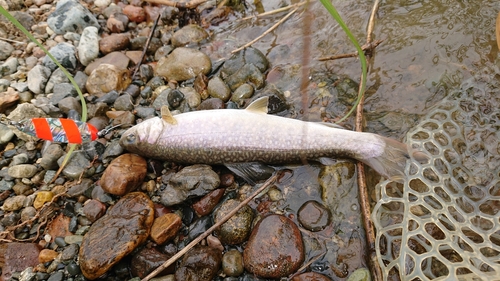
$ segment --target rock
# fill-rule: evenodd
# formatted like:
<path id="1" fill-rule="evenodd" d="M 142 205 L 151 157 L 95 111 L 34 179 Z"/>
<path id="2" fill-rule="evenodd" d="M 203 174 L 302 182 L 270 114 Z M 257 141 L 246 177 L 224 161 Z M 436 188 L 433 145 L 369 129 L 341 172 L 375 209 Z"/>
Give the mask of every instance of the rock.
<path id="1" fill-rule="evenodd" d="M 161 203 L 167 206 L 171 206 L 180 203 L 189 197 L 200 196 L 204 195 L 218 187 L 220 182 L 219 177 L 212 169 L 209 165 L 193 165 L 186 167 L 171 177 L 167 186 L 161 195 Z"/>
<path id="2" fill-rule="evenodd" d="M 199 246 L 192 249 L 185 254 L 179 267 L 175 273 L 175 280 L 212 280 L 217 274 L 221 266 L 222 254 L 219 250 L 215 249 L 205 246 Z"/>
<path id="3" fill-rule="evenodd" d="M 98 57 L 99 53 L 99 42 L 98 29 L 93 26 L 89 26 L 84 29 L 81 36 L 77 49 L 78 49 L 78 56 L 80 61 L 82 65 L 87 66 L 91 62 Z"/>
<path id="4" fill-rule="evenodd" d="M 104 191 L 111 194 L 122 196 L 134 190 L 143 183 L 147 170 L 147 164 L 145 159 L 135 154 L 123 154 L 111 162 L 102 175 L 100 183 Z"/>
<path id="5" fill-rule="evenodd" d="M 182 87 L 178 89 L 184 94 L 184 98 L 187 104 L 190 109 L 195 109 L 200 105 L 201 101 L 201 97 L 199 93 L 192 87 Z"/>
<path id="6" fill-rule="evenodd" d="M 38 244 L 28 243 L 11 242 L 9 243 L 4 243 L 0 244 L 0 257 L 2 257 L 0 260 L 0 268 L 2 268 L 2 273 L 0 277 L 1 280 L 9 280 L 14 272 L 19 272 L 31 267 L 35 267 L 39 263 L 38 259 L 41 248 Z"/>
<path id="7" fill-rule="evenodd" d="M 38 259 L 40 263 L 44 263 L 53 261 L 53 260 L 60 254 L 55 251 L 50 249 L 44 249 L 40 251 Z"/>
<path id="8" fill-rule="evenodd" d="M 173 109 L 174 109 L 180 106 L 181 103 L 184 99 L 184 95 L 180 90 L 174 89 L 170 91 L 167 97 L 167 101 L 170 108 Z"/>
<path id="9" fill-rule="evenodd" d="M 222 243 L 226 244 L 231 245 L 239 244 L 247 240 L 249 233 L 250 235 L 251 228 L 253 221 L 254 216 L 253 211 L 247 204 L 234 215 L 227 221 L 220 226 L 216 231 L 218 236 Z M 233 210 L 237 206 L 240 204 L 240 200 L 230 199 L 221 204 L 221 205 L 214 213 L 214 223 L 216 223 Z"/>
<path id="10" fill-rule="evenodd" d="M 347 281 L 369 281 L 373 280 L 371 278 L 370 271 L 366 268 L 359 268 L 353 272 L 347 279 Z"/>
<path id="11" fill-rule="evenodd" d="M 60 83 L 55 85 L 54 84 L 53 93 L 53 94 L 49 100 L 51 104 L 57 104 L 63 99 L 67 97 L 77 97 L 78 95 L 77 91 L 76 90 L 71 83 Z"/>
<path id="12" fill-rule="evenodd" d="M 144 9 L 141 7 L 139 7 L 131 5 L 126 5 L 123 9 L 123 14 L 125 14 L 128 18 L 129 20 L 133 22 L 140 23 L 144 21 L 146 17 Z"/>
<path id="13" fill-rule="evenodd" d="M 86 84 L 86 88 L 90 95 L 95 95 L 98 97 L 100 97 L 112 90 L 121 91 L 125 89 L 129 85 L 131 81 L 130 76 L 127 70 L 120 69 L 113 65 L 107 64 L 101 64 L 92 72 L 87 80 Z"/>
<path id="14" fill-rule="evenodd" d="M 173 90 L 171 88 L 167 87 L 166 89 L 161 91 L 157 97 L 156 97 L 151 106 L 156 110 L 160 111 L 162 106 L 169 106 L 169 104 L 168 99 L 170 94 Z M 151 90 L 151 88 L 146 86 L 141 94 L 142 96 L 142 93 L 147 94 L 143 92 L 148 89 Z"/>
<path id="15" fill-rule="evenodd" d="M 228 251 L 223 255 L 222 262 L 222 269 L 225 275 L 229 276 L 234 277 L 240 276 L 243 272 L 244 270 L 242 253 L 235 249 L 233 249 Z"/>
<path id="16" fill-rule="evenodd" d="M 34 176 L 38 170 L 36 166 L 29 164 L 20 164 L 22 165 L 18 165 L 10 167 L 8 171 L 8 175 L 14 178 L 30 178 Z"/>
<path id="17" fill-rule="evenodd" d="M 324 275 L 314 272 L 308 272 L 304 273 L 294 276 L 291 281 L 331 281 L 333 280 Z"/>
<path id="18" fill-rule="evenodd" d="M 134 108 L 134 102 L 131 96 L 127 94 L 124 94 L 120 96 L 116 98 L 116 99 L 113 106 L 117 111 L 132 111 Z"/>
<path id="19" fill-rule="evenodd" d="M 254 87 L 249 84 L 246 83 L 241 85 L 232 93 L 231 100 L 241 106 L 245 99 L 251 98 L 254 92 Z"/>
<path id="20" fill-rule="evenodd" d="M 22 209 L 21 214 L 21 222 L 25 222 L 30 220 L 34 218 L 37 212 L 35 208 L 31 206 L 29 206 Z"/>
<path id="21" fill-rule="evenodd" d="M 84 237 L 80 248 L 79 257 L 80 266 L 83 274 L 88 279 L 93 280 L 105 273 L 125 256 L 132 252 L 135 248 L 147 240 L 154 217 L 154 210 L 153 203 L 144 193 L 134 192 L 126 195 L 122 198 L 101 218 L 92 225 Z"/>
<path id="22" fill-rule="evenodd" d="M 70 218 L 63 215 L 65 214 L 61 213 L 57 216 L 54 219 L 48 223 L 45 233 L 50 235 L 51 239 L 50 243 L 51 242 L 54 242 L 55 238 L 58 237 L 65 237 L 72 234 L 69 230 L 69 228 Z"/>
<path id="23" fill-rule="evenodd" d="M 148 38 L 147 36 L 137 36 L 139 37 L 132 38 L 130 41 L 130 48 L 133 50 L 139 50 L 137 51 L 136 51 L 139 56 L 136 60 L 137 62 L 140 60 L 140 55 L 142 55 L 142 50 L 147 42 Z M 149 45 L 147 49 L 147 54 L 153 55 L 162 45 L 163 44 L 160 39 L 152 37 L 150 41 Z"/>
<path id="24" fill-rule="evenodd" d="M 47 281 L 63 281 L 65 276 L 64 277 L 64 272 L 60 271 L 56 271 L 55 273 L 51 274 L 49 278 L 48 277 Z"/>
<path id="25" fill-rule="evenodd" d="M 24 164 L 28 163 L 29 159 L 28 155 L 25 153 L 21 153 L 12 157 L 12 161 L 10 165 L 13 166 L 17 165 Z"/>
<path id="26" fill-rule="evenodd" d="M 153 225 L 151 229 L 151 235 L 150 233 L 151 238 L 155 243 L 159 245 L 163 244 L 171 239 L 177 235 L 177 233 L 182 225 L 182 221 L 180 217 L 176 214 L 172 213 L 167 213 L 155 219 Z"/>
<path id="27" fill-rule="evenodd" d="M 45 87 L 45 93 L 48 94 L 53 92 L 54 88 L 54 86 L 63 83 L 70 83 L 70 81 L 69 80 L 61 69 L 57 68 L 50 76 L 50 77 Z"/>
<path id="28" fill-rule="evenodd" d="M 298 215 L 298 220 L 304 228 L 310 231 L 318 231 L 322 230 L 327 227 L 330 223 L 331 215 L 328 209 L 324 206 L 316 201 L 307 201 L 299 208 Z"/>
<path id="29" fill-rule="evenodd" d="M 258 276 L 265 278 L 278 278 L 288 276 L 296 271 L 301 265 L 304 260 L 304 247 L 300 231 L 293 221 L 281 215 L 269 215 L 257 223 L 253 230 L 243 253 L 245 269 Z"/>
<path id="30" fill-rule="evenodd" d="M 5 76 L 13 74 L 17 71 L 18 65 L 18 59 L 14 57 L 9 57 L 0 67 L 0 74 L 1 76 Z"/>
<path id="31" fill-rule="evenodd" d="M 99 50 L 104 54 L 108 54 L 115 51 L 119 51 L 125 49 L 129 45 L 130 41 L 129 35 L 126 33 L 115 33 L 103 38 L 99 41 Z"/>
<path id="32" fill-rule="evenodd" d="M 216 189 L 206 195 L 198 201 L 192 205 L 192 207 L 198 217 L 201 217 L 207 215 L 212 212 L 212 211 L 216 206 L 219 202 L 225 192 L 225 188 L 219 188 L 221 189 Z"/>
<path id="33" fill-rule="evenodd" d="M 31 69 L 28 73 L 27 77 L 28 77 L 27 81 L 29 90 L 36 94 L 39 94 L 44 93 L 44 90 L 47 82 L 51 74 L 51 69 L 42 65 L 37 65 Z"/>
<path id="34" fill-rule="evenodd" d="M 106 211 L 106 205 L 97 200 L 92 199 L 86 202 L 83 208 L 83 212 L 86 217 L 93 223 L 104 215 Z"/>
<path id="35" fill-rule="evenodd" d="M 19 96 L 18 92 L 13 89 L 14 88 L 9 87 L 6 92 L 0 93 L 0 113 L 6 112 L 5 111 L 5 110 L 14 105 L 19 101 Z"/>
<path id="36" fill-rule="evenodd" d="M 67 116 L 71 110 L 76 111 L 80 116 L 82 112 L 81 102 L 79 98 L 70 96 L 62 99 L 57 103 L 58 107 L 61 111 L 61 112 Z"/>
<path id="37" fill-rule="evenodd" d="M 132 256 L 131 265 L 131 272 L 133 276 L 141 277 L 141 279 L 145 277 L 155 269 L 161 265 L 171 257 L 171 255 L 164 254 L 153 248 L 144 248 Z M 175 264 L 173 264 L 158 274 L 161 275 L 171 274 L 175 272 Z"/>
<path id="38" fill-rule="evenodd" d="M 65 1 L 59 1 L 54 12 L 50 14 L 47 19 L 47 23 L 51 30 L 52 30 L 57 34 L 64 34 L 68 32 L 72 32 L 81 33 L 86 27 L 91 26 L 98 28 L 100 27 L 98 22 L 92 12 L 91 12 L 82 5 L 75 0 L 69 0 Z"/>
<path id="39" fill-rule="evenodd" d="M 238 71 L 231 75 L 226 78 L 225 81 L 231 90 L 235 90 L 242 85 L 246 83 L 250 83 L 254 85 L 255 88 L 259 89 L 263 87 L 265 83 L 265 79 L 264 74 L 260 72 L 256 66 L 252 64 L 245 64 L 245 65 L 238 70 Z"/>
<path id="40" fill-rule="evenodd" d="M 61 259 L 62 261 L 66 261 L 73 260 L 78 254 L 79 248 L 78 244 L 71 244 L 67 246 L 66 246 L 62 252 L 61 255 Z M 67 243 L 65 242 L 64 242 L 65 244 Z"/>
<path id="41" fill-rule="evenodd" d="M 194 49 L 181 47 L 174 49 L 166 58 L 162 58 L 158 61 L 155 73 L 169 80 L 184 81 L 195 77 L 200 73 L 207 75 L 211 70 L 211 60 L 206 54 Z"/>
<path id="42" fill-rule="evenodd" d="M 43 151 L 42 158 L 40 164 L 43 169 L 48 170 L 53 170 L 58 168 L 57 160 L 62 156 L 64 155 L 64 151 L 59 144 L 53 143 L 52 143 Z"/>
<path id="43" fill-rule="evenodd" d="M 231 96 L 231 91 L 221 78 L 216 76 L 210 80 L 209 80 L 207 88 L 208 93 L 211 97 L 220 99 L 225 102 L 227 102 Z"/>
<path id="44" fill-rule="evenodd" d="M 74 151 L 71 156 L 69 161 L 66 164 L 62 172 L 65 176 L 71 179 L 78 179 L 82 176 L 87 177 L 95 173 L 95 167 L 92 166 L 90 161 L 86 157 L 84 151 Z M 57 162 L 60 167 L 61 166 L 65 156 L 61 156 Z"/>
<path id="45" fill-rule="evenodd" d="M 2 61 L 8 59 L 11 55 L 14 50 L 14 47 L 9 43 L 5 41 L 1 40 L 0 41 L 0 60 Z"/>
<path id="46" fill-rule="evenodd" d="M 72 45 L 66 42 L 62 42 L 51 48 L 49 52 L 62 66 L 69 70 L 75 69 L 77 65 L 76 54 L 76 48 Z M 53 72 L 58 66 L 47 56 L 45 56 L 42 62 L 45 67 L 48 67 Z"/>
<path id="47" fill-rule="evenodd" d="M 171 44 L 175 47 L 181 47 L 189 45 L 189 44 L 198 43 L 208 38 L 209 34 L 203 28 L 198 25 L 191 24 L 183 27 L 174 33 L 171 39 Z"/>
<path id="48" fill-rule="evenodd" d="M 26 201 L 26 196 L 24 195 L 18 195 L 16 196 L 7 198 L 4 202 L 2 207 L 4 211 L 8 212 L 20 210 L 23 206 L 25 199 Z"/>
<path id="49" fill-rule="evenodd" d="M 39 191 L 37 194 L 37 195 L 33 204 L 33 205 L 36 209 L 40 209 L 46 202 L 50 202 L 54 196 L 55 194 L 51 191 Z"/>
<path id="50" fill-rule="evenodd" d="M 234 54 L 231 58 L 226 61 L 221 69 L 222 78 L 225 79 L 239 71 L 242 67 L 248 64 L 252 64 L 257 68 L 259 72 L 263 73 L 269 68 L 269 63 L 267 59 L 264 54 L 257 49 L 250 47 L 242 50 Z"/>
<path id="51" fill-rule="evenodd" d="M 126 70 L 129 64 L 130 60 L 127 56 L 120 52 L 113 52 L 108 54 L 101 58 L 97 59 L 88 65 L 85 69 L 85 74 L 90 75 L 96 68 L 102 64 L 110 64 L 121 70 Z"/>
<path id="52" fill-rule="evenodd" d="M 111 15 L 108 19 L 106 23 L 107 28 L 113 33 L 120 33 L 125 31 L 129 22 L 128 18 L 125 14 L 121 13 L 116 13 Z"/>

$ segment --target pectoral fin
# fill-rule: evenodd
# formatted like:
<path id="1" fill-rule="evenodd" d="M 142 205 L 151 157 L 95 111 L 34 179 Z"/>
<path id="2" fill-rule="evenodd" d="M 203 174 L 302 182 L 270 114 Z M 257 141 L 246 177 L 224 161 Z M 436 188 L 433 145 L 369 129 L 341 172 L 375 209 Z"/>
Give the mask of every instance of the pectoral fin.
<path id="1" fill-rule="evenodd" d="M 269 178 L 275 171 L 274 168 L 259 162 L 244 162 L 242 163 L 225 163 L 224 165 L 232 172 L 238 176 L 242 178 L 251 185 L 255 185 L 256 183 Z"/>
<path id="2" fill-rule="evenodd" d="M 161 118 L 166 122 L 170 124 L 175 125 L 177 124 L 177 120 L 174 118 L 169 109 L 168 106 L 162 106 L 161 109 Z"/>

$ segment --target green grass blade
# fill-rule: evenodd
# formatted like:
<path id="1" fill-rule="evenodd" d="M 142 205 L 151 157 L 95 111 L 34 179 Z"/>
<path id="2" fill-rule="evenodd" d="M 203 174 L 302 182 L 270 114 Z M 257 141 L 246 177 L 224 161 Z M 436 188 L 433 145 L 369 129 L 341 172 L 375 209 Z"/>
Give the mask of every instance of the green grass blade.
<path id="1" fill-rule="evenodd" d="M 337 21 L 355 47 L 357 51 L 361 63 L 362 71 L 362 80 L 360 84 L 361 88 L 359 90 L 359 94 L 357 99 L 354 105 L 348 113 L 344 117 L 340 119 L 337 123 L 343 122 L 346 119 L 353 113 L 360 102 L 363 95 L 365 91 L 367 75 L 367 62 L 364 53 L 356 39 L 351 32 L 340 16 L 335 8 L 331 3 L 330 0 L 320 0 L 320 1 L 333 18 Z"/>
<path id="2" fill-rule="evenodd" d="M 31 33 L 27 30 L 6 10 L 0 5 L 0 13 L 4 16 L 11 22 L 29 38 L 32 42 L 36 43 L 55 64 L 62 70 L 65 75 L 70 81 L 75 88 L 79 96 L 82 107 L 82 112 L 81 121 L 86 122 L 87 118 L 87 108 L 85 100 L 83 94 L 75 81 L 70 73 L 53 57 L 43 45 L 39 43 L 37 39 L 33 37 Z"/>

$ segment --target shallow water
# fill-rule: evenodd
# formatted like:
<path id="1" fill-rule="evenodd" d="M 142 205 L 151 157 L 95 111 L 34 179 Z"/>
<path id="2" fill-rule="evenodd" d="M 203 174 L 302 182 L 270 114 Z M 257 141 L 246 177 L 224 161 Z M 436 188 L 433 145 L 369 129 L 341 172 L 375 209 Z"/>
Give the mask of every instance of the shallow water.
<path id="1" fill-rule="evenodd" d="M 403 140 L 407 132 L 417 124 L 430 109 L 453 91 L 459 89 L 462 83 L 473 76 L 490 80 L 498 80 L 498 49 L 495 36 L 495 22 L 500 6 L 499 1 L 400 1 L 388 0 L 381 3 L 376 16 L 373 38 L 385 40 L 376 49 L 369 61 L 369 72 L 365 105 L 366 130 Z M 319 2 L 312 1 L 309 8 L 312 15 L 309 51 L 304 47 L 304 13 L 297 12 L 275 30 L 253 45 L 260 50 L 270 59 L 272 75 L 268 75 L 268 81 L 283 91 L 291 91 L 287 100 L 290 104 L 289 117 L 318 121 L 325 117 L 333 119 L 344 115 L 348 107 L 338 96 L 338 89 L 333 84 L 348 78 L 359 82 L 360 65 L 356 58 L 350 58 L 325 62 L 317 61 L 321 57 L 354 52 L 354 49 L 341 29 L 327 13 Z M 293 215 L 304 201 L 304 197 L 322 202 L 330 207 L 334 215 L 331 228 L 315 234 L 307 234 L 309 258 L 326 251 L 327 255 L 313 264 L 312 269 L 338 279 L 345 277 L 343 271 L 351 272 L 357 268 L 366 266 L 364 259 L 365 239 L 359 211 L 352 205 L 344 202 L 358 202 L 356 186 L 341 186 L 336 190 L 321 190 L 318 178 L 321 166 L 304 166 L 295 169 L 293 185 L 280 187 L 286 198 L 284 206 Z M 242 15 L 237 15 L 232 20 L 210 29 L 214 32 L 212 39 L 213 57 L 229 57 L 231 50 L 248 42 L 265 31 L 283 17 L 287 11 L 259 19 L 237 21 Z M 332 2 L 362 46 L 365 42 L 367 25 L 372 6 L 372 1 L 343 1 L 337 0 Z M 301 70 L 304 60 L 309 62 L 310 72 L 306 103 L 300 93 Z M 289 5 L 290 1 L 277 1 L 262 1 L 265 12 Z M 343 198 L 332 203 L 322 200 L 329 191 Z M 248 5 L 246 16 L 257 13 L 253 5 Z M 345 125 L 352 126 L 354 118 L 350 118 Z M 357 247 L 352 246 L 353 241 L 362 241 Z"/>

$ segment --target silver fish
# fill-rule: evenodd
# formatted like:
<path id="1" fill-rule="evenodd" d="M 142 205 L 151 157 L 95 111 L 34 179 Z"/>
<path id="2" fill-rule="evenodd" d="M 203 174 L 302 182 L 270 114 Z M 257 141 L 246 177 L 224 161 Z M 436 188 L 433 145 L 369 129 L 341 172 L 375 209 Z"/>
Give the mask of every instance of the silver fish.
<path id="1" fill-rule="evenodd" d="M 189 112 L 172 116 L 166 107 L 162 108 L 162 118 L 156 117 L 144 121 L 127 130 L 120 139 L 120 144 L 128 151 L 145 157 L 189 164 L 228 164 L 246 162 L 260 162 L 268 164 L 282 164 L 303 163 L 306 159 L 329 163 L 325 160 L 338 157 L 352 158 L 367 164 L 383 176 L 390 178 L 402 176 L 409 153 L 407 145 L 375 134 L 349 131 L 328 123 L 306 122 L 267 114 L 268 97 L 263 97 L 250 104 L 245 110 L 225 109 Z"/>

